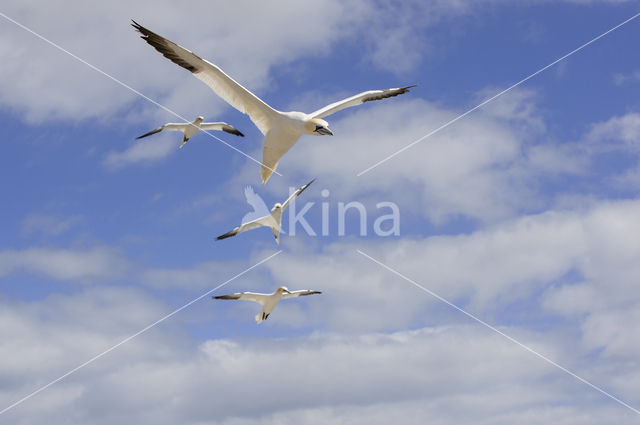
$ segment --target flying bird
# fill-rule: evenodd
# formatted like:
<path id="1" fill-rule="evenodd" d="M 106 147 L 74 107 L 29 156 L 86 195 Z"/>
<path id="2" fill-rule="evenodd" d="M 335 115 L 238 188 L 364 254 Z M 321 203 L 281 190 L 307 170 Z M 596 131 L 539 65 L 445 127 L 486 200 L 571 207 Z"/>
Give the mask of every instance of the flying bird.
<path id="1" fill-rule="evenodd" d="M 179 147 L 182 148 L 187 141 L 200 130 L 219 130 L 243 137 L 245 135 L 232 126 L 224 122 L 202 122 L 205 118 L 199 115 L 192 123 L 167 123 L 162 126 L 136 138 L 139 139 L 164 131 L 179 131 L 183 133 L 183 140 Z"/>
<path id="2" fill-rule="evenodd" d="M 252 121 L 264 135 L 263 156 L 261 167 L 261 177 L 264 185 L 275 170 L 281 157 L 295 144 L 302 134 L 316 135 L 333 135 L 328 122 L 322 119 L 343 109 L 367 102 L 395 96 L 408 92 L 413 85 L 397 88 L 366 91 L 328 105 L 309 114 L 297 111 L 283 112 L 274 109 L 230 77 L 217 66 L 194 53 L 176 44 L 132 21 L 132 26 L 140 33 L 142 38 L 159 52 L 178 65 L 192 72 L 194 76 L 204 82 L 220 97 L 242 113 L 248 114 Z"/>
<path id="3" fill-rule="evenodd" d="M 236 300 L 244 300 L 257 302 L 262 305 L 262 311 L 255 316 L 255 319 L 258 324 L 267 319 L 272 311 L 281 299 L 286 299 L 322 293 L 321 291 L 311 290 L 304 290 L 290 291 L 284 286 L 280 286 L 274 293 L 268 294 L 249 292 L 244 292 L 212 297 L 215 299 Z"/>
<path id="4" fill-rule="evenodd" d="M 217 240 L 224 239 L 246 231 L 261 227 L 270 227 L 275 238 L 277 244 L 279 244 L 279 238 L 281 230 L 282 213 L 284 209 L 286 209 L 290 202 L 300 195 L 305 189 L 315 181 L 315 179 L 299 188 L 282 204 L 278 202 L 273 207 L 270 213 L 257 219 L 244 223 L 230 231 L 217 237 Z"/>

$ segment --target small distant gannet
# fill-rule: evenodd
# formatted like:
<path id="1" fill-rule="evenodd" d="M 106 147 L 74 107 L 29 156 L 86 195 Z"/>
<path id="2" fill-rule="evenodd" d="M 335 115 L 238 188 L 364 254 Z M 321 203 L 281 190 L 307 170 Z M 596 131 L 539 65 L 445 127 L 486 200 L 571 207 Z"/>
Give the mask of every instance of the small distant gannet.
<path id="1" fill-rule="evenodd" d="M 311 290 L 307 290 L 289 291 L 285 286 L 281 286 L 273 294 L 267 294 L 248 292 L 244 292 L 211 297 L 215 299 L 236 300 L 244 300 L 257 302 L 263 306 L 262 311 L 254 317 L 258 324 L 267 319 L 272 311 L 281 299 L 285 299 L 322 293 L 321 291 Z"/>
<path id="2" fill-rule="evenodd" d="M 261 177 L 264 185 L 275 170 L 281 157 L 295 144 L 302 134 L 318 135 L 334 135 L 323 118 L 348 107 L 356 106 L 368 101 L 378 100 L 399 95 L 408 92 L 413 85 L 397 88 L 366 91 L 323 107 L 309 114 L 297 111 L 281 112 L 271 107 L 222 71 L 219 67 L 203 59 L 196 54 L 176 44 L 132 21 L 132 26 L 140 33 L 142 38 L 164 56 L 187 70 L 210 87 L 217 95 L 239 111 L 248 115 L 252 121 L 264 135 L 263 157 L 261 169 Z"/>
<path id="3" fill-rule="evenodd" d="M 243 137 L 245 135 L 232 126 L 224 122 L 217 122 L 203 123 L 204 117 L 198 116 L 192 123 L 167 123 L 162 126 L 136 138 L 139 139 L 164 131 L 181 131 L 184 136 L 179 148 L 182 148 L 187 141 L 200 130 L 219 130 Z"/>
<path id="4" fill-rule="evenodd" d="M 244 223 L 230 231 L 217 237 L 217 240 L 225 239 L 243 232 L 264 226 L 266 227 L 270 227 L 278 245 L 279 243 L 279 239 L 283 210 L 286 209 L 290 202 L 298 196 L 311 184 L 316 180 L 314 179 L 296 190 L 283 204 L 277 203 L 273 206 L 270 214 L 246 223 Z"/>

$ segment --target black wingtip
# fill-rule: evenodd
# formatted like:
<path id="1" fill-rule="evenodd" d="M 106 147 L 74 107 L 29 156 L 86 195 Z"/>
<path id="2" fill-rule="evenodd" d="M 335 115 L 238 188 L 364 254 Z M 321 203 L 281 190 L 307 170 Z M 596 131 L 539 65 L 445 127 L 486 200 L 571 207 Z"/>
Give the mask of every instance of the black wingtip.
<path id="1" fill-rule="evenodd" d="M 235 235 L 237 233 L 231 232 L 227 232 L 229 233 L 226 233 L 217 237 L 216 240 L 220 240 L 228 238 Z"/>
<path id="2" fill-rule="evenodd" d="M 417 84 L 412 84 L 414 85 L 410 85 L 402 87 L 399 88 L 397 94 L 403 94 L 411 91 L 408 89 L 410 89 L 417 86 Z"/>
<path id="3" fill-rule="evenodd" d="M 131 23 L 132 27 L 133 27 L 139 32 L 143 32 L 140 30 L 145 29 L 145 28 L 134 20 L 132 18 Z"/>
<path id="4" fill-rule="evenodd" d="M 315 177 L 314 179 L 309 182 L 301 187 L 301 190 L 298 196 L 308 188 L 316 179 Z"/>
<path id="5" fill-rule="evenodd" d="M 159 128 L 152 130 L 140 136 L 136 137 L 136 140 L 144 138 L 157 133 L 161 132 L 163 129 L 163 127 L 159 127 Z"/>
<path id="6" fill-rule="evenodd" d="M 227 127 L 224 127 L 223 130 L 224 131 L 231 134 L 242 137 L 244 137 L 244 134 L 235 128 L 231 126 Z"/>
<path id="7" fill-rule="evenodd" d="M 140 33 L 140 37 L 144 39 L 145 40 L 147 40 L 149 36 L 152 32 L 132 19 L 132 23 L 131 24 L 134 29 L 139 33 Z"/>

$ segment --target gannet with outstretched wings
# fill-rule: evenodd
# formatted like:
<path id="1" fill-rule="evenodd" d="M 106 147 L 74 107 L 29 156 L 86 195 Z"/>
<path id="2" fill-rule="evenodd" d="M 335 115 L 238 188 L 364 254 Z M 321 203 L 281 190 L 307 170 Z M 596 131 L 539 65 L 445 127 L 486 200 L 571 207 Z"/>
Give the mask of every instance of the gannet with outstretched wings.
<path id="1" fill-rule="evenodd" d="M 367 102 L 395 96 L 408 92 L 413 85 L 404 87 L 379 90 L 369 90 L 328 105 L 309 114 L 297 111 L 283 112 L 274 109 L 230 77 L 217 66 L 194 53 L 176 44 L 132 21 L 135 29 L 142 34 L 142 38 L 164 56 L 187 70 L 210 87 L 213 91 L 232 106 L 249 117 L 264 135 L 263 156 L 261 168 L 262 183 L 266 183 L 276 168 L 280 159 L 296 142 L 302 134 L 316 135 L 334 135 L 323 118 L 343 109 Z"/>
<path id="2" fill-rule="evenodd" d="M 255 316 L 255 319 L 258 324 L 267 319 L 272 311 L 281 299 L 285 299 L 322 293 L 321 291 L 311 290 L 305 290 L 289 291 L 285 286 L 281 286 L 273 294 L 266 294 L 250 292 L 244 292 L 212 297 L 215 299 L 236 300 L 244 300 L 257 302 L 262 305 L 262 311 Z"/>
<path id="3" fill-rule="evenodd" d="M 261 227 L 270 227 L 278 245 L 279 243 L 279 237 L 281 230 L 282 212 L 286 209 L 290 202 L 300 195 L 305 189 L 315 181 L 315 179 L 302 186 L 292 193 L 290 197 L 282 204 L 278 202 L 274 206 L 269 214 L 249 222 L 241 224 L 241 225 L 226 233 L 217 237 L 217 240 L 224 239 L 246 231 Z"/>
<path id="4" fill-rule="evenodd" d="M 232 126 L 224 122 L 202 122 L 205 118 L 199 115 L 192 123 L 167 123 L 160 127 L 138 137 L 135 139 L 140 139 L 164 131 L 179 131 L 183 133 L 183 139 L 179 147 L 182 148 L 187 141 L 199 130 L 218 130 L 227 132 L 235 135 L 245 137 L 242 133 Z"/>

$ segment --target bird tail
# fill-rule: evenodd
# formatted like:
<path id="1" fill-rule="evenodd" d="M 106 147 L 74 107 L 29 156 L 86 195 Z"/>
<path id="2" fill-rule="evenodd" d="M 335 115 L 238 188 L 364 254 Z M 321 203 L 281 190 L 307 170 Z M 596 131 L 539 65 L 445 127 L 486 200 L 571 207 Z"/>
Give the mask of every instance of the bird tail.
<path id="1" fill-rule="evenodd" d="M 275 164 L 269 165 L 264 163 L 264 161 L 263 161 L 260 172 L 261 172 L 262 183 L 264 184 L 268 181 L 270 177 L 277 167 L 278 163 L 278 162 L 273 163 Z"/>
<path id="2" fill-rule="evenodd" d="M 179 147 L 180 148 L 181 148 L 185 145 L 184 144 L 190 139 L 188 138 L 185 136 L 184 136 L 182 141 Z"/>

